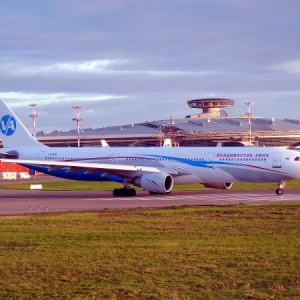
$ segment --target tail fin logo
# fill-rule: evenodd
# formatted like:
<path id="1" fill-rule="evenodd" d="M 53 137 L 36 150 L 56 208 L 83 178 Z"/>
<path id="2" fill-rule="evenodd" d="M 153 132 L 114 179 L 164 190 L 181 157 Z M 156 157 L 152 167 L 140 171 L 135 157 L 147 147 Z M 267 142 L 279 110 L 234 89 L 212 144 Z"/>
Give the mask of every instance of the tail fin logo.
<path id="1" fill-rule="evenodd" d="M 1 131 L 4 135 L 9 136 L 13 135 L 16 129 L 16 121 L 14 117 L 10 115 L 7 115 L 3 116 L 0 122 L 0 127 Z"/>

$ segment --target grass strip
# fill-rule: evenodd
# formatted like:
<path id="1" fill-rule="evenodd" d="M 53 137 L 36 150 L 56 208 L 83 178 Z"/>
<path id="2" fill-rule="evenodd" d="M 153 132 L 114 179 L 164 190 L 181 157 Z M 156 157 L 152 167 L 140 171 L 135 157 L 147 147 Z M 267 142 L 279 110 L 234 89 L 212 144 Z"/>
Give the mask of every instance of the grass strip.
<path id="1" fill-rule="evenodd" d="M 189 207 L 154 209 L 106 210 L 98 212 L 66 213 L 50 213 L 0 217 L 0 299 L 7 299 L 300 299 L 300 204 L 279 204 L 262 206 L 258 205 L 252 206 L 241 205 L 220 207 Z"/>

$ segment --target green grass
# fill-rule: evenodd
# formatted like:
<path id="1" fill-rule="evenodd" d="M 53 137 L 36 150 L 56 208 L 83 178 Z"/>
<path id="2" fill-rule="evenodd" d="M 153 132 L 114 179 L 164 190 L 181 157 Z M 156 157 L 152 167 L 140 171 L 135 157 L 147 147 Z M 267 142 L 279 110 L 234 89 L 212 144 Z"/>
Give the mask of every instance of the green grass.
<path id="1" fill-rule="evenodd" d="M 30 185 L 33 184 L 42 184 L 43 190 L 63 190 L 67 191 L 74 190 L 89 190 L 93 191 L 102 190 L 112 190 L 115 188 L 119 188 L 123 185 L 117 183 L 109 182 L 104 182 L 82 181 L 72 181 L 74 180 L 66 181 L 59 181 L 43 182 L 39 182 L 38 179 L 34 182 L 26 183 L 27 182 L 21 183 L 12 183 L 4 184 L 0 185 L 0 189 L 13 189 L 26 190 L 30 189 Z"/>
<path id="2" fill-rule="evenodd" d="M 296 204 L 258 206 L 190 207 L 156 209 L 106 210 L 96 213 L 55 213 L 0 217 L 0 299 L 7 299 L 300 299 L 300 205 Z"/>
<path id="3" fill-rule="evenodd" d="M 112 190 L 121 187 L 121 184 L 116 183 L 104 182 L 95 182 L 73 181 L 67 181 L 39 182 L 37 177 L 35 184 L 41 183 L 44 190 Z M 276 183 L 235 183 L 232 188 L 234 190 L 245 190 L 270 189 L 276 189 Z M 30 184 L 33 184 L 28 182 L 22 183 L 6 183 L 0 185 L 0 189 L 21 189 L 26 190 L 30 189 Z M 187 185 L 175 185 L 173 190 L 202 190 L 209 189 L 200 184 L 189 184 Z M 292 189 L 296 188 L 300 188 L 300 180 L 293 180 L 287 182 L 285 188 Z"/>

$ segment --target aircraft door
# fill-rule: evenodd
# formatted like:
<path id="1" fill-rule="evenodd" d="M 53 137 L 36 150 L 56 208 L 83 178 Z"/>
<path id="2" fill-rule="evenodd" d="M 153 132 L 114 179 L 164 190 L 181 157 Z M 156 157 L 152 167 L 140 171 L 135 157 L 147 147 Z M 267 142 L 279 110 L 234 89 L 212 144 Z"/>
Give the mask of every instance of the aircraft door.
<path id="1" fill-rule="evenodd" d="M 282 153 L 281 153 L 277 152 L 279 153 L 275 153 L 273 159 L 273 166 L 271 167 L 276 168 L 281 168 L 282 166 Z"/>

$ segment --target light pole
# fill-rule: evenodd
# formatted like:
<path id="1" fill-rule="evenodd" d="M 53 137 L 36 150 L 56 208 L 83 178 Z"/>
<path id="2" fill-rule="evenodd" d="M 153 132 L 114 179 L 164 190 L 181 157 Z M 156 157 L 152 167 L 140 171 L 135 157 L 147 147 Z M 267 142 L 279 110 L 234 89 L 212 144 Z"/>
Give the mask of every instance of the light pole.
<path id="1" fill-rule="evenodd" d="M 84 107 L 80 105 L 71 106 L 76 110 L 76 118 L 71 119 L 76 122 L 77 126 L 77 135 L 78 147 L 80 147 L 80 122 L 83 121 L 83 118 L 80 118 L 79 115 L 79 110 Z"/>
<path id="2" fill-rule="evenodd" d="M 28 105 L 32 107 L 32 114 L 28 115 L 33 119 L 33 135 L 35 139 L 36 137 L 36 119 L 38 116 L 38 115 L 35 111 L 35 109 L 37 105 L 38 104 L 32 103 Z"/>
<path id="3" fill-rule="evenodd" d="M 252 134 L 251 121 L 251 117 L 253 114 L 251 111 L 251 106 L 255 103 L 253 102 L 245 102 L 245 105 L 249 106 L 248 107 L 248 112 L 246 114 L 248 118 L 248 123 L 249 137 L 249 141 L 251 145 L 252 142 Z"/>

